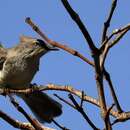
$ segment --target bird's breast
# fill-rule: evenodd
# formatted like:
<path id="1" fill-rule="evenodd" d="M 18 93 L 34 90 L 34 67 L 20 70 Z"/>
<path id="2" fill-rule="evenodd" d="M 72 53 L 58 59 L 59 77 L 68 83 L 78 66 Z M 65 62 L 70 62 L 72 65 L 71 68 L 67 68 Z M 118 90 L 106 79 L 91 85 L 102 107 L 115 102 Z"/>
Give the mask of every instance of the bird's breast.
<path id="1" fill-rule="evenodd" d="M 6 84 L 10 87 L 14 89 L 23 89 L 27 87 L 29 85 L 37 71 L 38 71 L 39 63 L 39 61 L 32 60 L 28 60 L 24 59 L 20 60 L 12 59 L 10 62 L 10 60 L 5 62 L 4 67 L 3 65 L 3 69 L 0 73 L 0 82 L 4 82 L 4 84 Z"/>

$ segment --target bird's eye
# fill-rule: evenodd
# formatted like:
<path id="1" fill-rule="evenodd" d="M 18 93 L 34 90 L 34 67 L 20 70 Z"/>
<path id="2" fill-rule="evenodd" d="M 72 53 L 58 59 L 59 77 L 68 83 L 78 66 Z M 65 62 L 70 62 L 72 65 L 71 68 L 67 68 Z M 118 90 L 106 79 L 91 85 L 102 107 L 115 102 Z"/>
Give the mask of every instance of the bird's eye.
<path id="1" fill-rule="evenodd" d="M 40 45 L 39 41 L 33 41 L 33 45 L 37 46 L 41 46 Z"/>
<path id="2" fill-rule="evenodd" d="M 39 45 L 40 44 L 37 40 L 34 44 Z"/>

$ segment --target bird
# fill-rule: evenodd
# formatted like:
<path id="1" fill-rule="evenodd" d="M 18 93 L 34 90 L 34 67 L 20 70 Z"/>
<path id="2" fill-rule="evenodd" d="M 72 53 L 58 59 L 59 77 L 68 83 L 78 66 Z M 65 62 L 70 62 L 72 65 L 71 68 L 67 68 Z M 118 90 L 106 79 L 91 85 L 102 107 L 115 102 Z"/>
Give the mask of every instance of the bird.
<path id="1" fill-rule="evenodd" d="M 40 39 L 27 36 L 21 36 L 18 44 L 11 48 L 8 48 L 0 47 L 0 86 L 11 89 L 15 89 L 17 90 L 29 88 L 32 80 L 39 69 L 40 58 L 47 53 L 51 51 L 55 51 L 59 50 L 57 48 L 50 45 L 44 41 Z M 22 98 L 34 114 L 38 120 L 42 123 L 51 123 L 55 117 L 60 116 L 62 113 L 62 105 L 54 99 L 46 94 L 46 93 L 40 91 L 36 91 L 29 94 L 16 94 L 21 98 Z"/>

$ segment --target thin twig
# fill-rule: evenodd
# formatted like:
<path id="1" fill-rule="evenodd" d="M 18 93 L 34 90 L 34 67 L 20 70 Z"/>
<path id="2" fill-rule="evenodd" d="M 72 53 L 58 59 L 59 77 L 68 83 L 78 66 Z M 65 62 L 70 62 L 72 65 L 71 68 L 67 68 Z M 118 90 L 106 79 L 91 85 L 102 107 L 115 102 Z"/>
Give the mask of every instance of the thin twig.
<path id="1" fill-rule="evenodd" d="M 101 53 L 103 51 L 106 44 L 107 43 L 110 41 L 113 36 L 120 34 L 126 30 L 128 30 L 129 32 L 130 28 L 130 24 L 126 25 L 124 27 L 117 29 L 114 30 L 110 36 L 108 36 L 108 37 L 102 44 L 100 48 Z"/>
<path id="2" fill-rule="evenodd" d="M 76 108 L 73 104 L 66 100 L 62 98 L 56 94 L 53 95 L 55 96 L 60 100 L 73 108 L 76 109 Z"/>
<path id="3" fill-rule="evenodd" d="M 82 96 L 80 104 L 80 107 L 83 107 L 83 103 L 85 94 L 83 90 L 82 92 Z"/>
<path id="4" fill-rule="evenodd" d="M 60 125 L 58 122 L 53 119 L 52 118 L 53 123 L 57 126 L 62 130 L 69 130 L 69 129 L 65 127 Z"/>
<path id="5" fill-rule="evenodd" d="M 110 45 L 109 43 L 109 48 L 110 48 L 117 44 L 119 41 L 130 29 L 127 29 L 125 30 L 118 35 L 111 43 Z"/>
<path id="6" fill-rule="evenodd" d="M 77 103 L 72 94 L 70 94 L 68 95 L 72 102 L 75 106 L 77 109 L 77 111 L 81 113 L 84 118 L 88 123 L 94 130 L 99 130 L 89 118 L 85 112 L 84 111 L 82 107 L 79 107 L 81 106 Z"/>
<path id="7" fill-rule="evenodd" d="M 26 118 L 32 125 L 36 130 L 45 130 L 41 127 L 43 126 L 35 119 L 30 116 L 32 115 L 27 114 L 23 108 L 17 103 L 19 102 L 15 102 L 17 101 L 11 96 L 10 95 L 11 102 L 16 109 L 26 117 Z"/>
<path id="8" fill-rule="evenodd" d="M 130 29 L 130 28 L 126 28 L 128 29 L 124 30 L 119 34 L 118 35 L 114 40 L 110 42 L 105 44 L 104 49 L 102 52 L 100 63 L 100 66 L 103 68 L 106 57 L 110 49 L 111 48 L 119 42 L 122 38 Z M 102 49 L 102 48 L 101 47 L 101 49 Z"/>
<path id="9" fill-rule="evenodd" d="M 105 40 L 107 35 L 107 31 L 110 25 L 111 20 L 115 9 L 117 4 L 117 0 L 113 0 L 109 14 L 107 19 L 105 23 L 104 21 L 104 25 L 102 37 L 102 44 Z"/>
<path id="10" fill-rule="evenodd" d="M 120 105 L 117 97 L 113 86 L 112 81 L 108 72 L 104 69 L 104 74 L 105 78 L 108 83 L 108 84 L 110 87 L 111 92 L 114 102 L 119 113 L 122 113 L 123 111 Z"/>
<path id="11" fill-rule="evenodd" d="M 88 121 L 92 123 L 92 126 L 93 126 L 93 124 L 88 117 L 85 112 L 83 112 L 84 111 L 82 107 L 83 101 L 84 101 L 84 92 L 82 91 L 82 98 L 81 98 L 81 101 L 82 103 L 80 103 L 80 105 L 78 105 L 78 103 L 74 99 L 72 99 L 72 97 L 71 97 L 73 95 L 69 94 L 69 97 L 70 97 L 71 101 L 73 100 L 73 104 L 70 103 L 71 103 L 60 97 L 57 94 L 55 94 L 56 97 L 68 105 L 77 110 L 83 115 L 83 117 Z M 100 130 L 96 128 L 96 129 L 93 130 Z M 81 111 L 80 109 L 82 109 Z M 73 105 L 73 104 L 75 104 Z M 94 128 L 95 128 L 95 127 Z"/>
<path id="12" fill-rule="evenodd" d="M 130 119 L 124 118 L 123 119 L 121 118 L 118 119 L 114 120 L 111 125 L 113 126 L 114 125 L 121 122 L 124 122 Z"/>
<path id="13" fill-rule="evenodd" d="M 1 110 L 0 111 L 0 117 L 14 127 L 19 129 L 26 130 L 35 130 L 35 128 L 29 123 L 19 122 L 19 121 L 14 119 Z"/>

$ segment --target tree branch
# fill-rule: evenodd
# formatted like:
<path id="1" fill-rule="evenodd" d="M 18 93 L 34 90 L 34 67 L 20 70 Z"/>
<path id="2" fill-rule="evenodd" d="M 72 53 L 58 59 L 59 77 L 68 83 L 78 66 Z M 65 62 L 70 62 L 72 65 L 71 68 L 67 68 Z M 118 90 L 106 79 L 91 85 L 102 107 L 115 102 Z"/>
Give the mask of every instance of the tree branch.
<path id="1" fill-rule="evenodd" d="M 61 44 L 51 40 L 39 29 L 39 27 L 34 24 L 30 18 L 26 18 L 25 22 L 26 20 L 26 24 L 27 23 L 38 33 L 41 37 L 49 43 L 53 45 L 54 46 L 58 47 L 70 53 L 71 54 L 80 58 L 84 61 L 93 66 L 94 68 L 94 63 L 89 61 L 89 60 L 76 51 L 72 49 L 67 47 L 67 46 Z M 120 29 L 120 31 L 122 30 L 124 29 Z M 104 60 L 105 62 L 105 58 L 103 58 Z M 126 29 L 126 27 L 123 28 Z M 105 54 L 107 54 L 106 52 Z"/>
<path id="2" fill-rule="evenodd" d="M 52 120 L 54 124 L 60 128 L 62 130 L 70 130 L 66 128 L 67 127 L 62 126 L 57 122 L 53 119 L 54 120 Z"/>
<path id="3" fill-rule="evenodd" d="M 102 115 L 105 119 L 105 114 L 107 111 L 105 99 L 103 86 L 102 82 L 103 78 L 103 73 L 99 70 L 101 70 L 100 65 L 100 59 L 99 57 L 100 53 L 99 51 L 94 44 L 94 42 L 93 42 L 91 37 L 89 33 L 80 19 L 80 17 L 78 15 L 72 8 L 67 0 L 61 0 L 62 3 L 67 11 L 71 17 L 76 23 L 80 29 L 89 46 L 90 50 L 94 60 L 95 68 L 96 78 L 97 76 L 96 80 L 98 92 L 99 100 L 101 109 Z M 111 126 L 109 120 L 108 121 L 106 125 L 105 123 L 107 129 L 111 130 Z"/>
<path id="4" fill-rule="evenodd" d="M 98 50 L 94 44 L 94 43 L 87 29 L 81 20 L 79 16 L 72 8 L 67 0 L 61 0 L 62 3 L 65 8 L 71 17 L 75 22 L 81 31 L 88 44 L 90 49 L 93 55 L 95 52 L 98 52 Z"/>
<path id="5" fill-rule="evenodd" d="M 111 48 L 119 42 L 122 38 L 130 29 L 127 29 L 125 30 L 118 35 L 109 45 L 109 50 Z"/>
<path id="6" fill-rule="evenodd" d="M 56 94 L 53 95 L 63 102 L 70 106 L 74 109 L 76 109 L 76 108 L 73 104 L 66 100 Z"/>
<path id="7" fill-rule="evenodd" d="M 26 123 L 20 122 L 19 121 L 14 119 L 5 113 L 1 110 L 0 111 L 0 117 L 14 127 L 19 129 L 26 130 L 35 130 L 35 129 L 30 123 Z"/>
<path id="8" fill-rule="evenodd" d="M 101 47 L 100 50 L 102 53 L 100 57 L 100 65 L 104 70 L 103 69 L 104 73 L 104 76 L 110 87 L 110 88 L 112 95 L 114 101 L 118 111 L 121 112 L 122 112 L 122 110 L 119 103 L 113 87 L 112 82 L 110 78 L 110 76 L 108 72 L 107 73 L 104 67 L 105 60 L 108 53 L 110 49 L 111 48 L 118 43 L 123 36 L 130 30 L 130 24 L 127 25 L 122 28 L 118 29 L 117 29 L 114 31 L 113 32 L 104 42 Z M 115 35 L 117 35 L 116 38 L 112 41 L 110 42 L 109 40 Z"/>
<path id="9" fill-rule="evenodd" d="M 77 111 L 81 113 L 81 114 L 91 127 L 95 130 L 99 130 L 93 123 L 89 118 L 86 113 L 85 113 L 83 108 L 78 104 L 71 93 L 68 95 L 72 102 L 75 106 Z"/>
<path id="10" fill-rule="evenodd" d="M 114 102 L 119 113 L 123 112 L 123 111 L 118 101 L 118 99 L 115 93 L 114 87 L 113 86 L 112 81 L 108 72 L 104 69 L 104 73 L 106 81 L 107 81 L 109 86 L 110 86 L 110 89 Z"/>
<path id="11" fill-rule="evenodd" d="M 103 80 L 103 68 L 101 68 L 100 63 L 100 57 L 98 55 L 94 55 L 95 70 L 96 76 L 95 74 L 95 78 L 97 86 L 99 100 L 101 112 L 102 115 L 101 115 L 104 121 L 105 125 L 105 129 L 107 130 L 111 130 L 112 129 L 111 126 L 110 120 L 108 116 L 107 120 L 108 119 L 106 122 L 105 118 L 107 111 L 107 107 L 105 97 L 104 91 Z"/>
<path id="12" fill-rule="evenodd" d="M 127 31 L 125 30 L 116 37 L 112 42 L 112 44 L 110 43 L 108 47 L 102 50 L 104 51 L 100 55 L 100 53 L 96 47 L 94 48 L 93 49 L 93 45 L 95 46 L 87 30 L 80 19 L 77 13 L 72 9 L 67 0 L 61 0 L 66 9 L 72 18 L 77 24 L 84 36 L 88 36 L 89 40 L 87 38 L 86 40 L 88 43 L 94 59 L 94 63 L 89 61 L 88 58 L 86 61 L 86 58 L 78 53 L 77 51 L 72 49 L 72 51 L 67 48 L 66 50 L 66 46 L 60 44 L 47 38 L 41 31 L 39 33 L 38 28 L 38 27 L 33 24 L 30 24 L 36 32 L 38 32 L 43 39 L 54 46 L 56 46 L 65 50 L 71 54 L 72 54 L 79 57 L 80 58 L 94 67 L 95 67 L 96 74 L 97 80 L 96 78 L 97 84 L 100 104 L 103 104 L 99 106 L 102 107 L 102 112 L 105 113 L 107 112 L 107 109 L 105 101 L 104 91 L 102 82 L 103 80 L 104 70 L 104 64 L 109 48 L 110 48 L 116 44 L 124 35 L 128 30 Z M 112 6 L 109 17 L 108 16 L 108 21 L 106 21 L 108 25 L 106 27 L 106 35 L 108 30 L 109 26 L 114 10 L 116 6 L 117 5 L 112 5 Z M 104 40 L 103 44 L 100 49 L 105 47 L 102 46 L 106 46 L 105 44 L 118 32 L 119 34 L 118 30 L 117 32 L 113 32 L 113 34 L 107 39 Z M 110 127 L 110 123 L 108 119 L 106 126 Z M 102 60 L 98 57 L 102 54 L 103 54 Z M 117 1 L 115 0 L 115 1 L 116 3 Z M 87 31 L 87 33 L 84 32 Z M 118 106 L 117 110 L 119 108 Z M 114 0 L 113 2 L 114 4 Z M 115 104 L 117 104 L 116 102 Z M 114 92 L 114 89 L 113 90 Z"/>
<path id="13" fill-rule="evenodd" d="M 25 116 L 27 120 L 31 123 L 33 127 L 37 130 L 45 130 L 43 129 L 42 129 L 42 125 L 35 119 L 30 116 L 32 115 L 28 115 L 25 111 L 18 103 L 19 102 L 15 102 L 17 101 L 11 96 L 10 95 L 11 102 L 16 109 Z"/>
<path id="14" fill-rule="evenodd" d="M 107 35 L 107 31 L 110 25 L 111 20 L 115 9 L 117 4 L 117 0 L 113 0 L 109 14 L 107 19 L 105 23 L 104 21 L 104 25 L 102 37 L 102 44 L 105 40 Z"/>
<path id="15" fill-rule="evenodd" d="M 130 24 L 127 25 L 121 28 L 117 29 L 116 29 L 112 32 L 110 36 L 109 35 L 107 39 L 105 39 L 105 40 L 102 44 L 100 48 L 101 53 L 104 49 L 106 45 L 106 43 L 110 42 L 111 43 L 110 41 L 113 36 L 118 35 L 118 36 L 125 31 L 127 31 L 125 33 L 130 30 Z"/>
<path id="16" fill-rule="evenodd" d="M 54 46 L 66 51 L 67 52 L 73 55 L 78 57 L 87 63 L 93 66 L 94 66 L 93 62 L 92 62 L 85 57 L 77 51 L 73 49 L 68 47 L 69 46 L 63 45 L 61 44 L 48 38 L 40 29 L 39 27 L 34 24 L 32 20 L 28 17 L 29 18 L 26 18 L 25 22 L 31 26 L 33 30 L 37 32 L 46 42 Z"/>
<path id="17" fill-rule="evenodd" d="M 67 92 L 71 93 L 77 96 L 81 99 L 82 99 L 82 92 L 79 90 L 75 89 L 71 86 L 56 85 L 52 84 L 48 84 L 48 85 L 44 86 L 42 85 L 32 87 L 34 88 L 23 89 L 25 90 L 20 90 L 8 89 L 6 92 L 6 89 L 4 89 L 0 88 L 0 95 L 3 95 L 3 92 L 5 95 L 7 91 L 7 94 L 12 93 L 16 94 L 17 93 L 24 94 L 28 94 L 36 91 L 40 91 L 55 90 L 60 91 Z M 110 112 L 112 116 L 116 118 L 120 117 L 121 118 L 125 118 L 125 117 L 129 119 L 130 119 L 130 112 L 117 113 L 119 112 L 117 111 L 111 110 L 111 112 Z M 89 96 L 85 94 L 83 98 L 83 100 L 88 102 L 92 104 L 98 106 L 96 107 L 100 107 L 100 104 L 98 100 Z"/>

